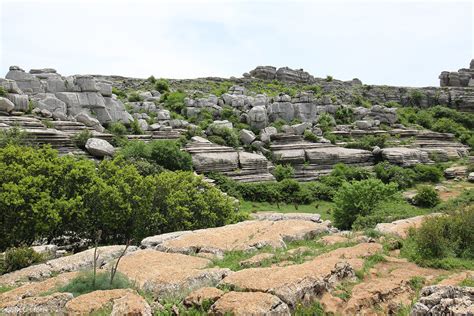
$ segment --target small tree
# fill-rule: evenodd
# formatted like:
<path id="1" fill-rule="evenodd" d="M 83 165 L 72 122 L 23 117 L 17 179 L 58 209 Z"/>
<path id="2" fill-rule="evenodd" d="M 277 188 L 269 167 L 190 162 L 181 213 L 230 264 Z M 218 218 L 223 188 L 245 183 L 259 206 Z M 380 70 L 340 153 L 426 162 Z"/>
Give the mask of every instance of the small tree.
<path id="1" fill-rule="evenodd" d="M 96 233 L 94 252 L 93 263 L 93 280 L 92 287 L 95 288 L 96 281 L 96 277 L 97 263 L 99 257 L 98 250 L 98 246 L 102 232 L 101 230 L 98 230 Z"/>
<path id="2" fill-rule="evenodd" d="M 128 239 L 126 245 L 126 246 L 123 251 L 118 258 L 117 261 L 111 270 L 110 282 L 110 286 L 112 287 L 114 278 L 116 274 L 120 260 L 124 256 L 132 241 L 131 239 Z"/>
<path id="3" fill-rule="evenodd" d="M 417 190 L 417 194 L 415 195 L 414 200 L 415 205 L 423 207 L 433 207 L 439 204 L 440 200 L 438 194 L 435 189 L 431 186 L 427 185 L 421 185 L 423 186 L 419 186 Z"/>
<path id="4" fill-rule="evenodd" d="M 293 177 L 294 175 L 295 170 L 294 169 L 290 164 L 282 165 L 280 164 L 276 166 L 273 173 L 277 181 L 279 181 L 279 182 L 285 179 L 289 179 Z"/>

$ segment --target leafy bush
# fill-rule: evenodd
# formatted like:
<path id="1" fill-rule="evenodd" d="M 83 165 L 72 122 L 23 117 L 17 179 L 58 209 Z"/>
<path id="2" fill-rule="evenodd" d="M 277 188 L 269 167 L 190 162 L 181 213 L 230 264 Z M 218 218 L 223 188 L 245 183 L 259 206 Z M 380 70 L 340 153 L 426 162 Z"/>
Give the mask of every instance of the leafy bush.
<path id="1" fill-rule="evenodd" d="M 335 226 L 341 229 L 350 229 L 355 220 L 360 216 L 366 216 L 372 214 L 379 202 L 390 200 L 397 190 L 397 186 L 394 184 L 385 184 L 381 181 L 377 179 L 367 179 L 365 180 L 348 182 L 344 182 L 336 194 L 334 200 L 336 207 L 334 211 L 334 222 Z"/>
<path id="2" fill-rule="evenodd" d="M 327 132 L 332 130 L 332 129 L 335 125 L 335 121 L 333 117 L 329 114 L 327 113 L 323 113 L 318 117 L 318 121 L 317 121 L 319 126 L 323 132 Z"/>
<path id="3" fill-rule="evenodd" d="M 234 148 L 238 148 L 240 144 L 239 137 L 235 130 L 230 128 L 217 126 L 215 125 L 211 125 L 210 128 L 213 134 L 212 136 L 219 136 L 225 142 L 221 145 L 229 146 Z M 220 144 L 221 140 L 215 137 L 209 137 L 210 141 L 214 140 L 216 143 Z"/>
<path id="4" fill-rule="evenodd" d="M 7 92 L 4 87 L 0 86 L 0 97 L 5 97 L 7 94 Z"/>
<path id="5" fill-rule="evenodd" d="M 354 120 L 354 116 L 352 108 L 348 107 L 341 107 L 337 109 L 335 115 L 335 119 L 338 124 L 349 124 L 353 122 Z"/>
<path id="6" fill-rule="evenodd" d="M 437 216 L 425 220 L 419 229 L 412 229 L 409 233 L 409 237 L 404 243 L 401 253 L 405 256 L 419 264 L 448 269 L 453 268 L 465 268 L 472 269 L 474 266 L 472 259 L 474 259 L 474 236 L 472 233 L 474 230 L 474 207 L 472 205 L 460 209 L 447 215 Z"/>
<path id="7" fill-rule="evenodd" d="M 334 165 L 333 169 L 330 174 L 330 176 L 335 177 L 337 177 L 346 181 L 349 181 L 356 180 L 356 181 L 368 179 L 372 177 L 372 175 L 369 170 L 359 167 L 349 166 L 345 164 L 341 163 L 337 163 L 339 164 Z"/>
<path id="8" fill-rule="evenodd" d="M 136 135 L 140 135 L 144 134 L 144 132 L 141 127 L 139 123 L 138 119 L 134 118 L 135 119 L 131 122 L 130 126 L 132 134 Z"/>
<path id="9" fill-rule="evenodd" d="M 376 135 L 378 136 L 370 135 L 366 135 L 357 140 L 353 142 L 350 142 L 345 145 L 346 148 L 354 148 L 368 150 L 372 150 L 376 145 L 380 148 L 382 148 L 386 147 L 386 143 L 388 139 L 388 135 L 383 134 L 381 135 Z"/>
<path id="10" fill-rule="evenodd" d="M 354 101 L 352 101 L 354 105 L 366 108 L 370 108 L 372 105 L 372 104 L 369 100 L 365 98 L 360 95 L 354 95 L 352 96 L 353 100 Z"/>
<path id="11" fill-rule="evenodd" d="M 73 136 L 73 141 L 75 145 L 79 148 L 84 149 L 88 139 L 93 137 L 93 136 L 90 130 L 86 129 L 84 129 L 79 133 Z"/>
<path id="12" fill-rule="evenodd" d="M 170 91 L 169 84 L 167 80 L 163 79 L 160 79 L 155 82 L 155 89 L 161 93 L 164 93 Z"/>
<path id="13" fill-rule="evenodd" d="M 186 94 L 184 92 L 180 91 L 176 91 L 174 92 L 167 92 L 162 95 L 160 101 L 163 102 L 164 106 L 168 109 L 175 112 L 180 113 L 181 113 L 184 108 L 185 108 L 184 99 L 186 98 Z"/>
<path id="14" fill-rule="evenodd" d="M 38 263 L 45 261 L 44 257 L 40 254 L 36 252 L 32 249 L 27 247 L 19 247 L 17 248 L 11 248 L 7 249 L 4 255 L 3 264 L 3 268 L 0 267 L 0 274 L 4 273 L 7 273 L 21 269 L 32 265 Z"/>
<path id="15" fill-rule="evenodd" d="M 129 102 L 139 102 L 143 101 L 143 99 L 137 92 L 133 92 L 129 94 L 128 99 Z"/>
<path id="16" fill-rule="evenodd" d="M 115 87 L 112 87 L 112 93 L 116 95 L 119 99 L 126 99 L 127 97 L 127 96 L 125 92 Z"/>
<path id="17" fill-rule="evenodd" d="M 417 189 L 417 193 L 414 198 L 414 202 L 416 206 L 417 205 L 421 207 L 432 207 L 436 206 L 440 202 L 438 194 L 436 190 L 431 186 L 423 185 L 424 186 L 419 186 Z"/>
<path id="18" fill-rule="evenodd" d="M 326 80 L 328 82 L 332 82 L 333 81 L 333 77 L 329 75 L 327 75 Z"/>
<path id="19" fill-rule="evenodd" d="M 112 122 L 108 127 L 108 131 L 113 135 L 113 139 L 112 141 L 113 145 L 118 146 L 122 146 L 127 140 L 126 136 L 127 134 L 127 128 L 120 122 Z"/>
<path id="20" fill-rule="evenodd" d="M 305 130 L 303 136 L 305 140 L 312 142 L 319 142 L 319 137 L 313 133 L 313 132 L 309 130 Z"/>
<path id="21" fill-rule="evenodd" d="M 412 90 L 409 96 L 409 104 L 413 106 L 420 106 L 424 97 L 425 97 L 425 94 L 418 90 Z"/>
<path id="22" fill-rule="evenodd" d="M 0 132 L 0 148 L 6 147 L 8 145 L 28 145 L 27 136 L 28 136 L 26 132 L 22 131 L 20 128 L 16 127 L 11 127 L 13 128 L 6 129 L 2 129 Z"/>
<path id="23" fill-rule="evenodd" d="M 155 84 L 156 82 L 156 78 L 152 75 L 146 79 L 149 83 Z"/>
<path id="24" fill-rule="evenodd" d="M 94 275 L 92 271 L 86 271 L 81 273 L 73 279 L 67 284 L 59 288 L 58 292 L 72 293 L 75 297 L 95 291 L 100 290 L 125 289 L 134 287 L 132 283 L 123 273 L 117 272 L 111 285 L 110 280 L 110 274 L 106 272 L 97 273 L 94 284 Z"/>
<path id="25" fill-rule="evenodd" d="M 277 181 L 283 181 L 281 180 L 292 178 L 294 175 L 294 168 L 290 165 L 288 164 L 284 166 L 282 165 L 276 165 L 276 166 L 273 173 Z"/>
<path id="26" fill-rule="evenodd" d="M 436 183 L 442 180 L 443 176 L 443 171 L 439 168 L 436 166 L 430 165 L 418 164 L 414 166 L 413 170 L 416 174 L 416 178 L 415 178 L 417 182 L 431 182 Z"/>
<path id="27" fill-rule="evenodd" d="M 147 160 L 169 170 L 192 170 L 192 162 L 190 154 L 181 150 L 178 142 L 169 140 L 157 140 L 146 143 L 140 141 L 133 141 L 129 142 L 122 148 L 120 152 L 126 159 L 133 158 L 142 158 Z"/>
<path id="28" fill-rule="evenodd" d="M 377 178 L 381 180 L 387 184 L 391 182 L 396 183 L 400 189 L 411 187 L 414 184 L 416 175 L 412 169 L 399 167 L 401 166 L 392 165 L 388 162 L 382 162 L 377 164 L 374 168 Z"/>

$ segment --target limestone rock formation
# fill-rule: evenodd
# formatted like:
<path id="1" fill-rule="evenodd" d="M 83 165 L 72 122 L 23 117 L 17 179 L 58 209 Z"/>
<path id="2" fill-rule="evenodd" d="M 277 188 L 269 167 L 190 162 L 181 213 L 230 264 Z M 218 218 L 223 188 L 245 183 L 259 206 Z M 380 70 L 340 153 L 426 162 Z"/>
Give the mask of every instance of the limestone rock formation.
<path id="1" fill-rule="evenodd" d="M 474 59 L 472 59 L 470 63 L 470 68 L 467 69 L 465 68 L 460 69 L 456 72 L 443 71 L 439 76 L 440 82 L 441 87 L 451 86 L 456 87 L 474 87 Z"/>
<path id="2" fill-rule="evenodd" d="M 213 315 L 218 315 L 222 316 L 230 314 L 235 315 L 290 315 L 290 310 L 287 304 L 281 301 L 277 296 L 266 293 L 258 292 L 253 293 L 241 292 L 228 292 L 221 297 L 211 307 L 210 313 Z"/>
<path id="3" fill-rule="evenodd" d="M 115 150 L 113 146 L 105 140 L 97 138 L 89 138 L 87 141 L 85 146 L 88 152 L 94 156 L 101 158 L 105 156 L 113 156 Z"/>
<path id="4" fill-rule="evenodd" d="M 416 316 L 433 315 L 470 315 L 474 314 L 474 287 L 435 286 L 429 286 L 423 288 L 420 293 L 421 296 L 417 303 L 413 306 L 410 315 Z"/>
<path id="5" fill-rule="evenodd" d="M 410 228 L 416 228 L 420 227 L 423 222 L 427 218 L 431 216 L 437 216 L 442 215 L 439 213 L 433 213 L 429 215 L 422 215 L 410 218 L 398 220 L 391 223 L 380 223 L 376 225 L 375 229 L 381 233 L 386 234 L 392 234 L 402 238 L 406 238 Z"/>

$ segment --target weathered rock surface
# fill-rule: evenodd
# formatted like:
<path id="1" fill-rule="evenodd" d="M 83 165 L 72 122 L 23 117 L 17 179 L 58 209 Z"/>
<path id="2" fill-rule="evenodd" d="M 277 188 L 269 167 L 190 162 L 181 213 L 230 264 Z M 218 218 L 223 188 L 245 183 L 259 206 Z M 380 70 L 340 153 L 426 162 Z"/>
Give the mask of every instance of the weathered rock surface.
<path id="1" fill-rule="evenodd" d="M 3 303 L 4 304 L 0 303 L 0 312 L 3 315 L 59 315 L 64 314 L 64 309 L 67 302 L 73 299 L 73 295 L 69 293 L 56 293 L 50 295 L 34 297 L 29 297 L 22 300 Z"/>
<path id="2" fill-rule="evenodd" d="M 340 248 L 331 252 L 321 255 L 310 261 L 300 264 L 283 267 L 259 268 L 255 268 L 238 271 L 228 276 L 222 280 L 221 284 L 226 286 L 233 287 L 253 292 L 263 292 L 275 295 L 291 307 L 295 307 L 298 302 L 317 297 L 339 282 L 344 279 L 352 279 L 355 275 L 355 270 L 360 269 L 363 264 L 363 258 L 381 251 L 382 247 L 380 244 L 371 243 L 369 244 L 360 244 L 356 246 L 348 248 Z"/>
<path id="3" fill-rule="evenodd" d="M 413 166 L 417 164 L 423 164 L 431 162 L 429 158 L 427 153 L 418 149 L 409 148 L 401 147 L 395 148 L 383 148 L 381 151 L 381 155 L 383 159 L 388 161 L 388 162 L 406 167 Z"/>
<path id="4" fill-rule="evenodd" d="M 210 253 L 218 255 L 222 255 L 227 251 L 232 251 L 236 250 L 249 251 L 258 249 L 268 246 L 274 248 L 280 248 L 285 247 L 287 241 L 306 239 L 328 231 L 328 223 L 317 223 L 305 220 L 282 220 L 278 221 L 246 221 L 222 227 L 199 230 L 184 234 L 172 239 L 165 240 L 155 246 L 155 249 L 162 251 L 190 254 L 199 253 Z"/>
<path id="5" fill-rule="evenodd" d="M 31 282 L 44 280 L 50 277 L 54 274 L 59 273 L 77 271 L 82 269 L 91 268 L 93 265 L 93 255 L 94 249 L 90 249 L 85 251 L 72 255 L 50 260 L 45 263 L 35 265 L 0 276 L 0 285 L 19 285 Z M 122 253 L 125 246 L 104 246 L 98 248 L 99 255 L 98 266 L 101 266 L 110 261 L 118 257 Z M 132 252 L 137 249 L 134 245 L 128 248 L 127 252 Z"/>
<path id="6" fill-rule="evenodd" d="M 423 215 L 405 219 L 398 220 L 391 223 L 380 223 L 376 225 L 375 230 L 385 234 L 392 234 L 402 238 L 406 238 L 410 228 L 416 228 L 420 227 L 424 220 L 429 216 L 436 216 L 441 215 L 438 213 L 433 213 L 429 215 Z"/>
<path id="7" fill-rule="evenodd" d="M 259 292 L 254 292 L 250 293 L 246 292 L 228 292 L 219 299 L 211 306 L 210 313 L 212 315 L 226 315 L 230 314 L 235 315 L 290 315 L 290 310 L 287 304 L 286 304 L 276 296 L 271 294 Z"/>
<path id="8" fill-rule="evenodd" d="M 433 315 L 474 315 L 474 288 L 472 287 L 435 286 L 429 286 L 423 288 L 420 293 L 421 296 L 418 301 L 412 308 L 410 315 L 416 316 Z"/>
<path id="9" fill-rule="evenodd" d="M 212 268 L 206 268 L 211 262 L 210 260 L 193 256 L 173 253 L 167 253 L 149 249 L 145 249 L 131 254 L 122 258 L 117 270 L 124 274 L 141 288 L 152 293 L 156 297 L 171 295 L 181 295 L 202 287 L 216 285 L 223 278 L 232 272 L 228 269 Z"/>

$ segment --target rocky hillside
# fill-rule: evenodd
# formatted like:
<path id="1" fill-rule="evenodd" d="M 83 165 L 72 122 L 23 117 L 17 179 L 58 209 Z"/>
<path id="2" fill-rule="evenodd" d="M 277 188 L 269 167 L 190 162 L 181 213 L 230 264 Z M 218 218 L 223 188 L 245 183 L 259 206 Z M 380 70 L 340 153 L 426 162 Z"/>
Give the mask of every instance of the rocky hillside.
<path id="1" fill-rule="evenodd" d="M 361 232 L 339 232 L 316 214 L 297 214 L 260 213 L 252 220 L 222 227 L 195 231 L 184 231 L 144 238 L 140 247 L 106 246 L 98 248 L 97 275 L 108 275 L 113 267 L 133 282 L 116 289 L 79 292 L 72 281 L 84 274 L 81 270 L 93 268 L 94 249 L 63 257 L 0 276 L 0 285 L 9 290 L 0 295 L 0 310 L 4 315 L 33 314 L 83 315 L 94 313 L 104 315 L 205 315 L 323 315 L 323 311 L 340 315 L 358 315 L 407 314 L 411 311 L 411 315 L 471 315 L 474 311 L 474 288 L 457 286 L 473 282 L 472 271 L 457 272 L 421 267 L 400 257 L 397 245 L 400 237 L 405 237 L 409 227 L 419 227 L 426 218 L 420 217 L 376 226 L 377 236 L 370 237 Z M 412 301 L 420 295 L 419 301 L 411 307 Z"/>
<path id="2" fill-rule="evenodd" d="M 16 66 L 12 66 L 4 79 L 0 79 L 0 128 L 7 129 L 17 126 L 30 136 L 30 141 L 39 144 L 49 144 L 63 153 L 85 154 L 75 144 L 75 138 L 89 130 L 92 137 L 111 142 L 114 135 L 114 124 L 122 124 L 128 128 L 128 139 L 181 139 L 185 144 L 184 149 L 192 154 L 194 168 L 198 173 L 219 172 L 240 181 L 249 182 L 274 180 L 272 171 L 275 164 L 292 165 L 295 170 L 294 178 L 303 181 L 313 180 L 330 171 L 333 165 L 340 162 L 356 166 L 371 167 L 375 161 L 385 160 L 403 166 L 462 158 L 469 154 L 469 145 L 473 145 L 472 126 L 464 125 L 463 130 L 454 130 L 447 124 L 440 126 L 409 115 L 407 108 L 422 111 L 440 105 L 446 108 L 470 113 L 474 111 L 474 62 L 469 68 L 453 72 L 441 72 L 441 87 L 414 88 L 365 85 L 358 79 L 346 82 L 331 78 L 316 78 L 302 70 L 260 66 L 238 78 L 204 78 L 188 80 L 140 79 L 112 76 L 90 75 L 61 76 L 53 69 L 33 69 L 27 72 Z M 89 153 L 100 157 L 113 154 L 113 148 L 102 140 L 89 143 Z M 437 111 L 432 119 L 437 120 Z"/>

